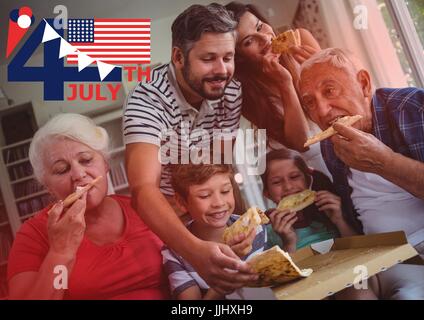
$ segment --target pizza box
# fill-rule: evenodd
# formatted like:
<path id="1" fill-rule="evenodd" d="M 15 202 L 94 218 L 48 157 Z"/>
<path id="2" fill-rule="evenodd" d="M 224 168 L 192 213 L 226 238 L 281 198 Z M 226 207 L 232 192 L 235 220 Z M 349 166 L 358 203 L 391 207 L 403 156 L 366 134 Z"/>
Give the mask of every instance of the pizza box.
<path id="1" fill-rule="evenodd" d="M 323 246 L 317 247 L 313 245 L 299 250 L 290 255 L 300 269 L 313 268 L 313 273 L 308 277 L 278 286 L 272 288 L 277 299 L 284 300 L 317 300 L 326 298 L 343 289 L 360 282 L 365 275 L 365 269 L 369 277 L 418 255 L 417 251 L 408 243 L 404 232 L 393 232 L 328 240 L 333 244 L 326 250 Z"/>

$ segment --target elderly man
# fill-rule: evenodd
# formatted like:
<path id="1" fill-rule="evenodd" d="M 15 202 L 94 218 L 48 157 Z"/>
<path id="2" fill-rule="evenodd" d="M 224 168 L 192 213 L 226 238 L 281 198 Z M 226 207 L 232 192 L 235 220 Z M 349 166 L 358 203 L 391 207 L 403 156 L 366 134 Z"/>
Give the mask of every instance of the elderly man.
<path id="1" fill-rule="evenodd" d="M 352 127 L 333 124 L 339 134 L 321 142 L 323 157 L 345 206 L 344 210 L 354 224 L 366 234 L 399 230 L 405 231 L 409 242 L 423 255 L 424 251 L 424 90 L 415 88 L 393 89 L 377 89 L 373 95 L 369 74 L 353 56 L 343 50 L 331 48 L 317 53 L 304 63 L 301 68 L 300 93 L 305 111 L 323 130 L 328 128 L 334 121 L 343 116 L 362 115 L 362 119 Z M 382 274 L 381 279 L 381 296 L 388 298 L 424 298 L 424 266 L 399 265 Z"/>

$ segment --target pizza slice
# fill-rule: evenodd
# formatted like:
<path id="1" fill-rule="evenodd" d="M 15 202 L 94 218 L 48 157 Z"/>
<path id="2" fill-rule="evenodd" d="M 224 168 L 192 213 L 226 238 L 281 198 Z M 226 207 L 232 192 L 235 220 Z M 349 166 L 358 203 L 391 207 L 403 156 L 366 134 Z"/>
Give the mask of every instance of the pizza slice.
<path id="1" fill-rule="evenodd" d="M 337 133 L 333 127 L 334 126 L 332 126 L 327 129 L 323 131 L 318 133 L 312 137 L 311 137 L 305 142 L 304 147 L 307 147 L 330 137 Z M 360 115 L 357 115 L 353 116 L 345 116 L 336 120 L 335 122 L 343 124 L 349 126 L 351 126 L 362 118 L 362 116 Z"/>
<path id="2" fill-rule="evenodd" d="M 316 192 L 308 189 L 298 193 L 294 194 L 283 198 L 279 203 L 277 208 L 281 210 L 289 209 L 292 211 L 297 211 L 295 212 L 302 210 L 315 202 Z"/>
<path id="3" fill-rule="evenodd" d="M 254 256 L 247 260 L 247 263 L 260 277 L 255 281 L 248 283 L 248 287 L 259 287 L 272 286 L 285 283 L 296 279 L 308 277 L 314 271 L 311 269 L 305 269 L 301 270 L 293 261 L 289 254 L 282 250 L 277 246 L 275 246 Z"/>
<path id="4" fill-rule="evenodd" d="M 248 234 L 259 225 L 269 223 L 268 217 L 258 208 L 253 207 L 249 209 L 235 222 L 224 231 L 223 238 L 224 243 L 228 243 L 238 235 L 243 234 Z M 251 245 L 244 250 L 243 255 L 247 255 L 252 249 Z"/>
<path id="5" fill-rule="evenodd" d="M 272 40 L 271 46 L 272 48 L 272 52 L 276 54 L 287 52 L 291 47 L 296 46 L 300 46 L 301 44 L 300 32 L 296 29 L 297 30 L 289 30 L 283 33 L 282 33 Z"/>
<path id="6" fill-rule="evenodd" d="M 84 193 L 89 191 L 101 178 L 102 180 L 102 176 L 99 176 L 93 180 L 85 186 L 81 187 L 77 187 L 75 192 L 66 197 L 63 201 L 64 208 L 71 206 L 74 202 L 80 198 Z"/>

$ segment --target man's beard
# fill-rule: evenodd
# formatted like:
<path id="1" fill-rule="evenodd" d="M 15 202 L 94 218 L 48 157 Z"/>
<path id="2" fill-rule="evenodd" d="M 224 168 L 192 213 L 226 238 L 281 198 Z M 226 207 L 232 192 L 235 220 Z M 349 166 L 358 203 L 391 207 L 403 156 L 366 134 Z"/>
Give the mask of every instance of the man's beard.
<path id="1" fill-rule="evenodd" d="M 222 98 L 224 94 L 225 90 L 228 85 L 230 81 L 230 77 L 226 75 L 217 75 L 210 77 L 203 78 L 199 81 L 191 79 L 190 75 L 191 73 L 191 68 L 189 63 L 182 70 L 183 77 L 186 82 L 192 90 L 205 99 L 210 100 L 216 100 Z M 219 81 L 221 80 L 226 82 L 224 87 L 213 91 L 214 92 L 206 92 L 204 85 L 206 81 Z"/>

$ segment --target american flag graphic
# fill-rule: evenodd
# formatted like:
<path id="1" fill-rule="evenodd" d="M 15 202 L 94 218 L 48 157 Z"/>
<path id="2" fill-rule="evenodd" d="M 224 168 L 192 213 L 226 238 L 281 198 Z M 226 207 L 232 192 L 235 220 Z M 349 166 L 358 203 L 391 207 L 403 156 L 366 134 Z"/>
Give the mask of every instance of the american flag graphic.
<path id="1" fill-rule="evenodd" d="M 116 65 L 131 64 L 150 64 L 150 19 L 99 19 L 68 19 L 68 29 L 67 38 L 68 42 L 80 51 L 94 59 L 107 63 Z M 67 55 L 67 63 L 74 64 L 78 63 L 78 57 L 77 52 Z"/>

